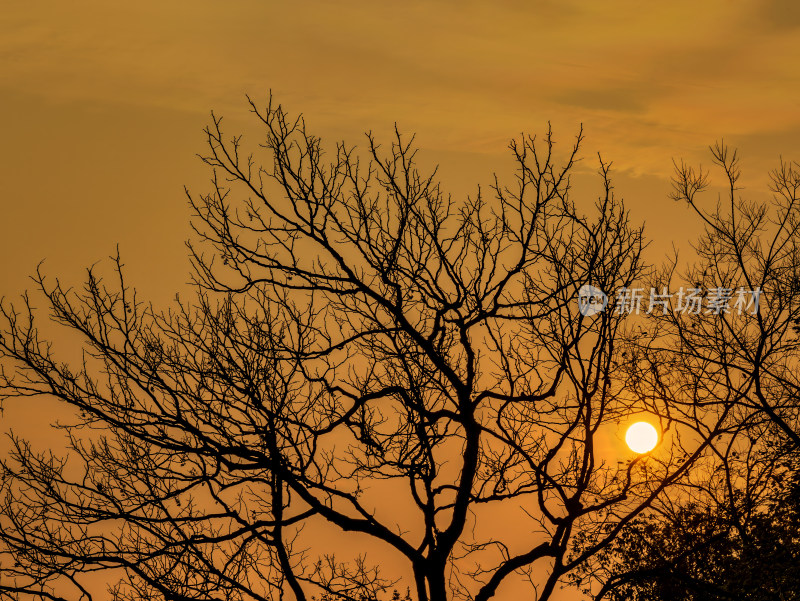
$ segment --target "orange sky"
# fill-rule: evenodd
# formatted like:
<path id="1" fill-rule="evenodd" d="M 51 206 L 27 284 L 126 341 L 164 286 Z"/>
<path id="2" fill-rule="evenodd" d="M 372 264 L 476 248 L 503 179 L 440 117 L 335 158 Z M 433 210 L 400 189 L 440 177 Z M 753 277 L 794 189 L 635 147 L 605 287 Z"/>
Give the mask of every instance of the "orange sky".
<path id="1" fill-rule="evenodd" d="M 187 211 L 181 187 L 205 191 L 206 175 L 193 155 L 203 149 L 201 130 L 212 107 L 234 125 L 247 120 L 244 93 L 262 97 L 270 87 L 291 110 L 305 112 L 314 131 L 355 142 L 366 128 L 380 132 L 396 121 L 405 132 L 417 132 L 419 143 L 457 191 L 470 191 L 494 169 L 503 169 L 506 140 L 522 131 L 540 132 L 548 120 L 565 143 L 582 121 L 586 128 L 586 168 L 594 168 L 593 155 L 599 150 L 616 165 L 618 190 L 634 210 L 633 216 L 653 224 L 650 235 L 660 241 L 688 238 L 679 227 L 687 212 L 665 200 L 672 157 L 705 158 L 704 147 L 723 136 L 744 150 L 745 177 L 761 178 L 780 156 L 800 157 L 800 36 L 800 4 L 790 0 L 680 0 L 646 5 L 634 0 L 455 3 L 451 2 L 374 2 L 160 2 L 114 3 L 100 0 L 71 2 L 6 0 L 0 19 L 0 104 L 3 116 L 0 294 L 16 294 L 26 285 L 25 276 L 44 257 L 54 273 L 72 272 L 109 254 L 118 240 L 132 268 L 154 280 L 154 291 L 165 281 L 184 277 Z"/>
<path id="2" fill-rule="evenodd" d="M 705 147 L 722 136 L 743 151 L 745 183 L 758 186 L 780 157 L 800 158 L 800 4 L 794 0 L 677 0 L 655 3 L 630 0 L 583 1 L 405 2 L 212 2 L 208 0 L 122 3 L 104 1 L 5 0 L 0 16 L 0 110 L 4 120 L 0 148 L 0 296 L 15 297 L 29 284 L 26 278 L 43 258 L 46 272 L 77 281 L 83 268 L 112 254 L 118 241 L 132 279 L 143 295 L 165 304 L 187 279 L 188 209 L 182 187 L 207 192 L 207 173 L 194 155 L 204 150 L 203 128 L 212 109 L 225 116 L 231 134 L 248 123 L 244 94 L 262 99 L 269 88 L 290 111 L 304 111 L 311 131 L 357 143 L 363 130 L 386 131 L 396 121 L 404 132 L 415 132 L 427 160 L 438 162 L 447 187 L 466 194 L 495 171 L 512 168 L 505 155 L 507 140 L 522 131 L 541 132 L 549 120 L 565 145 L 583 122 L 586 135 L 584 170 L 594 170 L 597 150 L 615 164 L 617 192 L 627 199 L 634 221 L 646 220 L 657 250 L 684 243 L 695 233 L 686 209 L 666 199 L 673 156 L 708 162 Z"/>
<path id="3" fill-rule="evenodd" d="M 402 12 L 393 3 L 323 2 L 284 3 L 236 2 L 223 7 L 214 1 L 125 4 L 98 2 L 6 2 L 2 18 L 2 90 L 45 99 L 55 104 L 89 102 L 119 110 L 164 110 L 205 114 L 210 106 L 226 112 L 241 108 L 241 95 L 273 87 L 284 99 L 324 122 L 360 130 L 368 122 L 397 119 L 438 139 L 437 147 L 478 149 L 491 152 L 514 131 L 550 119 L 568 124 L 585 120 L 611 150 L 652 149 L 643 156 L 626 158 L 628 168 L 659 170 L 661 154 L 652 147 L 664 147 L 673 152 L 721 134 L 748 137 L 790 133 L 798 127 L 796 98 L 798 47 L 794 26 L 800 24 L 800 7 L 790 0 L 723 0 L 659 3 L 647 11 L 636 1 L 577 2 L 405 3 Z M 36 106 L 18 117 L 32 124 L 41 120 Z"/>

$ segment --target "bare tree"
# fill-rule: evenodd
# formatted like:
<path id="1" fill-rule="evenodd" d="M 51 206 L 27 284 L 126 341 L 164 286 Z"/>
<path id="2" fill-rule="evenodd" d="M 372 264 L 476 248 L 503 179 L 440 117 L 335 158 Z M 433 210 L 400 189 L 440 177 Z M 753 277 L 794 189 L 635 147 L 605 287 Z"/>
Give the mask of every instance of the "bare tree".
<path id="1" fill-rule="evenodd" d="M 720 301 L 743 288 L 757 293 L 745 306 L 732 310 L 739 297 L 731 299 L 731 311 L 702 310 L 698 313 L 670 313 L 658 320 L 659 331 L 657 352 L 662 373 L 664 365 L 678 365 L 680 377 L 697 390 L 690 399 L 705 406 L 720 401 L 736 406 L 730 413 L 730 423 L 744 427 L 766 421 L 793 446 L 800 447 L 800 381 L 797 368 L 800 316 L 800 176 L 797 164 L 783 162 L 770 175 L 771 202 L 757 202 L 742 198 L 739 186 L 740 170 L 738 154 L 722 142 L 711 148 L 713 162 L 722 168 L 726 179 L 727 197 L 710 210 L 704 207 L 698 195 L 709 186 L 708 173 L 682 164 L 676 167 L 674 198 L 687 204 L 705 225 L 705 232 L 696 247 L 698 261 L 683 277 Z M 670 285 L 674 264 L 661 279 L 661 285 Z"/>
<path id="2" fill-rule="evenodd" d="M 797 482 L 797 457 L 800 450 L 800 177 L 797 163 L 782 162 L 770 175 L 770 202 L 756 202 L 741 197 L 739 154 L 721 142 L 710 148 L 713 161 L 724 173 L 727 192 L 708 208 L 701 195 L 710 185 L 709 173 L 682 163 L 676 164 L 673 199 L 686 204 L 705 226 L 690 267 L 681 276 L 697 298 L 691 310 L 655 311 L 647 323 L 647 333 L 633 341 L 638 359 L 626 369 L 638 385 L 631 388 L 640 404 L 668 397 L 669 420 L 712 440 L 705 461 L 698 462 L 682 483 L 682 492 L 671 496 L 672 503 L 655 504 L 656 513 L 640 521 L 603 553 L 598 566 L 583 571 L 584 577 L 605 583 L 597 595 L 617 598 L 788 599 L 797 590 L 792 575 L 800 565 L 794 537 L 785 535 L 786 528 L 796 521 L 796 486 L 787 489 L 785 482 Z M 677 289 L 677 258 L 652 279 L 652 289 L 660 293 Z M 781 541 L 777 549 L 767 543 L 771 536 Z"/>
<path id="3" fill-rule="evenodd" d="M 627 315 L 610 310 L 583 316 L 575 298 L 584 283 L 608 290 L 631 286 L 647 269 L 642 258 L 643 236 L 613 193 L 608 164 L 599 162 L 600 199 L 580 209 L 571 198 L 570 182 L 583 136 L 559 156 L 550 130 L 541 139 L 525 136 L 509 144 L 516 168 L 513 180 L 458 202 L 442 192 L 434 176 L 419 173 L 412 141 L 398 134 L 385 149 L 368 133 L 364 151 L 340 143 L 326 156 L 320 141 L 270 100 L 266 107 L 250 106 L 264 133 L 260 157 L 246 151 L 240 137 L 226 138 L 217 117 L 206 131 L 213 191 L 190 198 L 198 241 L 192 246 L 197 296 L 163 313 L 140 301 L 125 282 L 119 256 L 112 285 L 91 270 L 84 290 L 74 293 L 38 275 L 54 320 L 82 336 L 86 352 L 79 367 L 64 365 L 38 333 L 32 304 L 4 305 L 2 396 L 52 396 L 78 411 L 73 422 L 62 426 L 70 444 L 64 458 L 36 451 L 18 437 L 2 471 L 0 594 L 5 597 L 89 598 L 85 574 L 106 571 L 116 599 L 306 599 L 322 594 L 338 599 L 374 599 L 407 574 L 418 600 L 490 599 L 507 580 L 529 580 L 533 597 L 545 601 L 565 575 L 584 563 L 667 490 L 708 447 L 708 440 L 672 438 L 646 466 L 642 458 L 620 464 L 603 449 L 598 437 L 635 409 L 623 374 Z M 578 532 L 584 543 L 579 553 L 569 553 Z M 498 515 L 520 515 L 510 529 Z M 334 528 L 336 542 L 319 533 Z"/>

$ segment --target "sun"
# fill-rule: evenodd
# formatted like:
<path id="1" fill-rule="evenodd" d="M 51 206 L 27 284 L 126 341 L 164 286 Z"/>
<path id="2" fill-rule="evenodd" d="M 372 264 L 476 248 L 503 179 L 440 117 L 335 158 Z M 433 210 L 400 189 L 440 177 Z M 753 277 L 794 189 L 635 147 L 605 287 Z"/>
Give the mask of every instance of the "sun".
<path id="1" fill-rule="evenodd" d="M 643 454 L 652 451 L 658 443 L 659 437 L 658 432 L 654 426 L 647 422 L 641 421 L 633 424 L 628 428 L 625 437 L 626 442 L 630 449 L 636 453 Z"/>

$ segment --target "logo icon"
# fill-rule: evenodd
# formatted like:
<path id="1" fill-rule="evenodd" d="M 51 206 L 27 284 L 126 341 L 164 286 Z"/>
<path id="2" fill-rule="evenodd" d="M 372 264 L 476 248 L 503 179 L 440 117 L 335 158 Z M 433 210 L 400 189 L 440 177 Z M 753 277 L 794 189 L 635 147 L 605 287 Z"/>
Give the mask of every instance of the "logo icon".
<path id="1" fill-rule="evenodd" d="M 608 296 L 600 289 L 588 284 L 584 284 L 578 291 L 578 303 L 580 313 L 584 316 L 591 316 L 601 312 L 605 309 L 608 303 Z"/>

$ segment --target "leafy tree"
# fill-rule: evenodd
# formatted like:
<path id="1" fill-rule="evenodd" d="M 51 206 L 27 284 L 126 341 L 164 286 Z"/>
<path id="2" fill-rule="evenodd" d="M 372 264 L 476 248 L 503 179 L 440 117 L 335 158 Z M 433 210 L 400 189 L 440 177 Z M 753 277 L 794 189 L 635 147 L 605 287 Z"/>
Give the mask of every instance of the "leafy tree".
<path id="1" fill-rule="evenodd" d="M 61 425 L 70 447 L 64 456 L 38 451 L 17 436 L 2 469 L 0 520 L 0 593 L 5 598 L 88 599 L 87 574 L 100 571 L 113 582 L 113 599 L 252 599 L 293 598 L 372 599 L 385 595 L 396 578 L 409 577 L 417 600 L 492 599 L 503 582 L 529 580 L 532 594 L 545 601 L 566 575 L 610 544 L 620 530 L 668 490 L 708 448 L 709 440 L 670 438 L 644 470 L 641 458 L 622 465 L 604 455 L 597 438 L 632 410 L 619 365 L 625 364 L 626 317 L 611 310 L 585 317 L 579 310 L 575 294 L 586 283 L 608 291 L 629 286 L 644 274 L 642 229 L 631 226 L 622 202 L 613 193 L 608 164 L 600 162 L 598 202 L 578 207 L 569 186 L 582 138 L 560 156 L 549 131 L 541 139 L 525 136 L 509 144 L 516 171 L 511 181 L 458 201 L 443 192 L 433 174 L 420 173 L 411 141 L 397 133 L 385 149 L 369 134 L 363 151 L 340 143 L 327 155 L 319 139 L 271 100 L 264 109 L 250 103 L 264 134 L 259 156 L 246 151 L 240 136 L 226 137 L 216 116 L 206 131 L 213 190 L 189 198 L 193 209 L 195 296 L 161 312 L 140 300 L 126 282 L 118 255 L 112 278 L 90 269 L 84 289 L 75 292 L 39 273 L 36 279 L 55 321 L 83 339 L 84 360 L 65 364 L 38 330 L 39 316 L 28 299 L 3 306 L 1 393 L 5 398 L 50 396 L 76 411 L 74 420 Z M 577 532 L 586 543 L 579 554 L 568 555 Z M 515 515 L 512 526 L 497 518 Z"/>
<path id="2" fill-rule="evenodd" d="M 734 498 L 724 498 L 720 504 L 706 503 L 677 504 L 669 511 L 649 514 L 635 519 L 612 544 L 600 553 L 591 576 L 588 567 L 574 580 L 588 584 L 590 580 L 603 581 L 603 586 L 596 590 L 595 599 L 642 601 L 693 600 L 789 601 L 800 597 L 800 473 L 797 452 L 791 455 L 780 454 L 780 458 L 758 456 L 756 468 L 760 473 L 755 486 L 735 492 Z"/>

